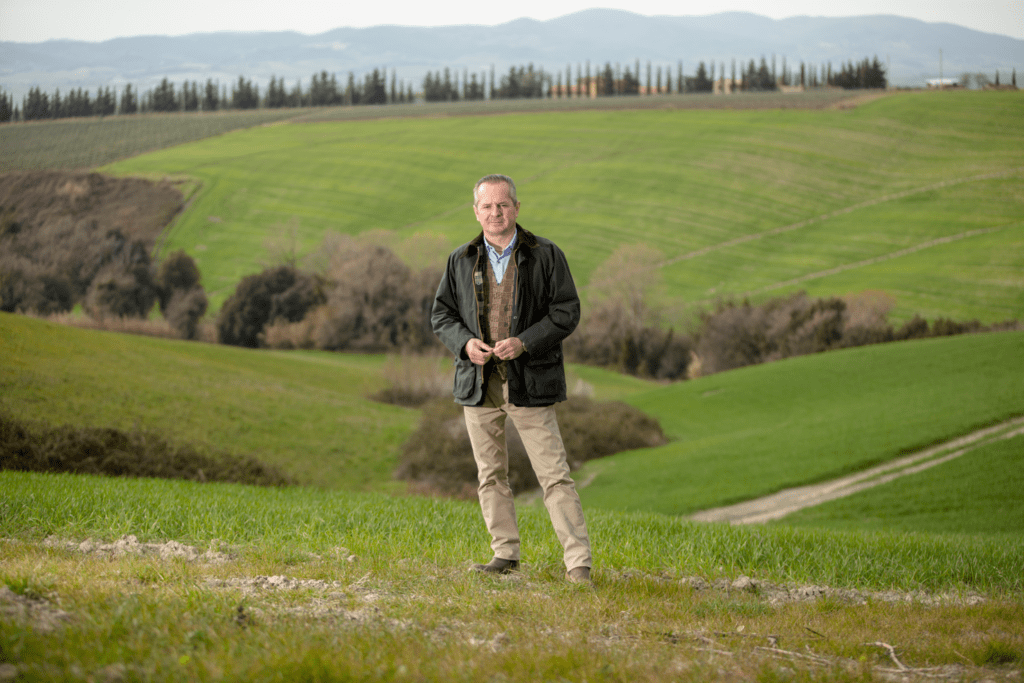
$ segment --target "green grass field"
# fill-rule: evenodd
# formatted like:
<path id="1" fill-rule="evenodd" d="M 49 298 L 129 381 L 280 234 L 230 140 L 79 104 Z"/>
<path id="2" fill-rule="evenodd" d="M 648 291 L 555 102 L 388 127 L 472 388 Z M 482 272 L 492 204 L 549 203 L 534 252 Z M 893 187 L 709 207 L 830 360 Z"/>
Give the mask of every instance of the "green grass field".
<path id="1" fill-rule="evenodd" d="M 420 413 L 367 400 L 383 383 L 384 356 L 261 351 L 82 330 L 0 312 L 0 411 L 53 423 L 148 429 L 169 437 L 256 455 L 313 485 L 280 489 L 0 471 L 0 680 L 275 681 L 797 680 L 878 681 L 918 675 L 963 680 L 1016 680 L 1024 660 L 1024 499 L 1020 498 L 1022 437 L 991 443 L 950 462 L 762 527 L 688 523 L 680 514 L 846 473 L 1024 412 L 1024 332 L 973 335 L 866 347 L 750 367 L 664 386 L 587 367 L 569 368 L 600 399 L 622 399 L 660 418 L 671 444 L 591 462 L 577 473 L 595 551 L 595 587 L 582 591 L 562 581 L 561 553 L 542 504 L 528 499 L 519 506 L 525 561 L 519 578 L 495 581 L 466 573 L 468 563 L 487 559 L 487 538 L 476 504 L 408 496 L 390 474 Z M 113 164 L 108 171 L 194 178 L 201 188 L 167 240 L 197 256 L 216 302 L 294 235 L 299 251 L 311 249 L 326 230 L 375 235 L 413 262 L 428 262 L 473 232 L 466 185 L 485 172 L 508 171 L 520 181 L 524 223 L 563 244 L 581 283 L 622 244 L 647 243 L 659 250 L 670 322 L 724 295 L 762 297 L 806 288 L 813 296 L 881 289 L 897 297 L 896 316 L 1024 317 L 1024 243 L 1021 236 L 1024 101 L 1018 93 L 900 94 L 851 111 L 586 111 L 293 124 L 235 131 Z M 109 557 L 39 544 L 45 538 L 112 541 L 125 535 L 229 550 L 223 564 L 135 556 Z M 818 599 L 778 602 L 765 582 L 802 586 Z M 743 573 L 763 583 L 754 591 L 728 588 Z M 692 576 L 720 584 L 698 590 Z"/>
<path id="2" fill-rule="evenodd" d="M 0 405 L 18 417 L 42 419 L 53 424 L 73 424 L 131 429 L 137 426 L 161 433 L 176 442 L 196 443 L 253 455 L 286 469 L 301 481 L 329 488 L 389 490 L 404 487 L 390 478 L 398 460 L 399 448 L 419 420 L 419 411 L 372 402 L 367 397 L 383 388 L 385 356 L 312 352 L 274 352 L 82 330 L 0 312 Z M 618 399 L 652 385 L 648 382 L 593 368 L 581 368 L 578 376 L 593 387 L 597 399 Z"/>
<path id="3" fill-rule="evenodd" d="M 244 275 L 256 271 L 283 247 L 309 252 L 327 231 L 371 235 L 418 263 L 435 261 L 474 233 L 469 187 L 475 178 L 496 170 L 511 174 L 520 183 L 521 223 L 563 245 L 583 290 L 595 268 L 624 244 L 643 243 L 659 251 L 667 322 L 682 324 L 694 306 L 707 307 L 718 298 L 748 294 L 755 299 L 805 289 L 814 296 L 883 289 L 896 297 L 895 318 L 953 316 L 990 322 L 1024 316 L 1021 170 L 1024 164 L 1024 96 L 1016 92 L 901 93 L 849 110 L 601 110 L 292 124 L 244 130 L 136 157 L 104 167 L 110 173 L 194 177 L 203 185 L 168 237 L 166 248 L 183 248 L 196 257 L 216 308 Z"/>
<path id="4" fill-rule="evenodd" d="M 839 476 L 1024 412 L 1024 332 L 963 336 L 867 347 L 791 359 L 664 386 L 591 368 L 573 366 L 569 374 L 591 384 L 596 398 L 624 400 L 657 417 L 672 442 L 666 446 L 627 453 L 590 463 L 575 476 L 589 484 L 580 491 L 586 508 L 680 514 L 763 495 L 779 489 Z M 19 417 L 40 418 L 52 423 L 151 429 L 178 441 L 202 443 L 253 455 L 284 468 L 301 481 L 332 489 L 399 491 L 405 486 L 391 479 L 401 446 L 419 419 L 418 411 L 375 403 L 366 397 L 381 388 L 384 357 L 311 352 L 270 352 L 87 331 L 5 314 L 0 315 L 0 382 L 4 388 L 0 405 Z"/>
<path id="5" fill-rule="evenodd" d="M 1024 437 L 1020 435 L 978 448 L 951 461 L 908 477 L 889 482 L 851 496 L 800 511 L 786 517 L 783 522 L 788 525 L 837 529 L 913 531 L 983 535 L 1004 534 L 1019 538 L 1024 525 L 1024 508 L 1020 503 L 1024 480 Z"/>
<path id="6" fill-rule="evenodd" d="M 520 516 L 525 562 L 517 578 L 498 580 L 469 574 L 466 565 L 486 554 L 487 540 L 475 504 L 303 488 L 272 490 L 231 485 L 0 472 L 0 535 L 4 542 L 0 568 L 0 654 L 15 680 L 314 681 L 372 680 L 469 682 L 481 680 L 704 681 L 773 680 L 890 681 L 894 666 L 879 642 L 895 648 L 904 667 L 938 667 L 959 680 L 1010 680 L 1022 663 L 1023 540 L 702 525 L 667 516 L 591 510 L 587 516 L 596 552 L 593 589 L 579 589 L 561 580 L 560 550 L 542 509 L 526 507 Z M 134 555 L 111 556 L 39 544 L 42 538 L 111 541 L 130 532 L 143 542 L 173 540 L 228 553 L 221 563 Z M 818 599 L 772 601 L 772 595 L 792 595 L 786 586 L 811 586 Z M 752 592 L 726 588 L 740 574 L 754 576 L 763 588 Z M 718 582 L 718 588 L 694 589 L 693 579 Z"/>
<path id="7" fill-rule="evenodd" d="M 726 372 L 634 395 L 627 401 L 658 418 L 673 443 L 659 448 L 628 453 L 587 464 L 577 476 L 594 480 L 580 492 L 585 505 L 607 509 L 656 511 L 668 514 L 682 514 L 765 495 L 788 487 L 830 479 L 1024 413 L 1024 333 L 1014 332 L 879 345 L 802 357 Z"/>

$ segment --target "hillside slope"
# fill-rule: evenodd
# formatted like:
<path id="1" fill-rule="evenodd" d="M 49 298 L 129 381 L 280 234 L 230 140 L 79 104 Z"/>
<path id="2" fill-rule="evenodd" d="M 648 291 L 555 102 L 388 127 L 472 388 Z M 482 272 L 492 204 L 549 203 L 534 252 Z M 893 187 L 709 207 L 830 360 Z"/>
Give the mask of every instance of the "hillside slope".
<path id="1" fill-rule="evenodd" d="M 1024 317 L 1024 241 L 1020 240 L 1024 200 L 1018 190 L 1024 170 L 1024 94 L 963 92 L 906 94 L 884 98 L 851 111 L 591 111 L 285 125 L 246 130 L 149 154 L 105 167 L 112 174 L 194 177 L 203 185 L 167 238 L 167 249 L 183 248 L 197 259 L 215 310 L 242 278 L 282 253 L 309 255 L 330 231 L 391 245 L 411 262 L 439 264 L 448 251 L 478 231 L 470 206 L 470 184 L 484 173 L 500 170 L 518 179 L 521 223 L 563 246 L 585 298 L 594 272 L 620 249 L 643 245 L 651 251 L 637 257 L 652 265 L 653 290 L 669 324 L 684 325 L 695 307 L 708 307 L 721 298 L 749 296 L 755 300 L 804 289 L 816 297 L 882 289 L 895 301 L 894 316 L 978 318 L 985 322 Z"/>
<path id="2" fill-rule="evenodd" d="M 1024 413 L 1024 333 L 1013 332 L 953 337 L 872 346 L 808 356 L 726 372 L 632 396 L 628 402 L 658 417 L 673 442 L 661 448 L 630 452 L 587 464 L 577 478 L 590 483 L 580 491 L 585 505 L 618 510 L 638 510 L 680 514 L 766 495 L 781 489 L 836 477 Z"/>

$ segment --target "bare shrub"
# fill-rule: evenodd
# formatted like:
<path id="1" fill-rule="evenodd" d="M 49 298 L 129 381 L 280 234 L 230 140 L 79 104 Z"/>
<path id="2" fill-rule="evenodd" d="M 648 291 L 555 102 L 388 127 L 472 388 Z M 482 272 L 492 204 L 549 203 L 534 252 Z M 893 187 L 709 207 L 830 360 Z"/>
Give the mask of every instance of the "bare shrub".
<path id="1" fill-rule="evenodd" d="M 201 273 L 195 261 L 183 250 L 178 250 L 165 257 L 158 267 L 155 282 L 159 297 L 160 311 L 168 321 L 180 334 L 185 339 L 194 339 L 197 333 L 198 321 L 206 312 L 208 305 L 208 300 L 201 284 Z"/>
<path id="2" fill-rule="evenodd" d="M 465 497 L 475 493 L 477 470 L 461 407 L 447 399 L 435 399 L 423 405 L 421 412 L 422 416 L 418 428 L 403 445 L 400 462 L 395 477 L 415 482 L 423 489 L 450 496 Z"/>
<path id="3" fill-rule="evenodd" d="M 196 286 L 189 289 L 174 289 L 164 310 L 165 318 L 170 326 L 177 331 L 181 338 L 191 340 L 196 339 L 198 334 L 198 322 L 206 312 L 208 307 L 208 300 L 204 289 L 200 286 Z"/>
<path id="4" fill-rule="evenodd" d="M 287 350 L 316 348 L 316 328 L 326 316 L 326 306 L 321 305 L 314 308 L 301 320 L 297 322 L 291 322 L 284 318 L 280 318 L 266 325 L 260 339 L 261 345 L 269 348 Z"/>
<path id="5" fill-rule="evenodd" d="M 844 297 L 846 303 L 842 347 L 852 347 L 894 341 L 893 329 L 887 320 L 889 313 L 895 305 L 895 299 L 889 294 L 879 291 L 867 291 Z"/>
<path id="6" fill-rule="evenodd" d="M 140 243 L 133 243 L 128 253 L 121 254 L 117 261 L 112 262 L 99 271 L 89 286 L 84 303 L 85 310 L 93 317 L 102 318 L 110 316 L 117 317 L 146 317 L 157 299 L 157 290 L 152 280 L 148 253 Z"/>
<path id="7" fill-rule="evenodd" d="M 842 347 L 846 302 L 837 298 L 811 300 L 802 292 L 789 297 L 773 299 L 756 307 L 745 301 L 739 305 L 732 302 L 721 303 L 713 313 L 705 314 L 696 351 L 701 363 L 701 372 L 705 375 L 739 367 Z"/>
<path id="8" fill-rule="evenodd" d="M 201 280 L 201 273 L 193 258 L 183 250 L 179 250 L 172 253 L 162 260 L 158 269 L 156 277 L 156 282 L 161 292 L 161 310 L 165 309 L 172 293 L 179 290 L 187 291 L 199 285 Z"/>
<path id="9" fill-rule="evenodd" d="M 275 467 L 266 465 L 251 457 L 218 450 L 201 449 L 190 445 L 175 445 L 156 434 L 137 430 L 129 432 L 108 428 L 77 427 L 69 425 L 55 427 L 39 422 L 31 423 L 20 420 L 0 411 L 0 470 L 14 470 L 57 473 L 64 472 L 113 476 L 148 477 L 241 483 L 266 486 L 275 486 L 293 483 L 291 478 Z"/>
<path id="10" fill-rule="evenodd" d="M 659 272 L 655 266 L 661 261 L 660 252 L 643 245 L 623 245 L 604 263 L 596 269 L 591 279 L 589 304 L 579 326 L 563 343 L 566 356 L 572 361 L 614 369 L 629 374 L 662 379 L 685 377 L 692 344 L 688 336 L 660 327 L 659 312 L 649 305 L 661 286 Z"/>
<path id="11" fill-rule="evenodd" d="M 370 397 L 374 400 L 409 407 L 418 407 L 432 399 L 444 398 L 450 395 L 452 386 L 454 373 L 451 363 L 446 359 L 436 356 L 403 353 L 399 355 L 389 355 L 383 371 L 383 376 L 388 386 Z"/>
<path id="12" fill-rule="evenodd" d="M 102 292 L 95 295 L 102 314 L 109 315 L 145 306 L 145 295 L 132 304 L 124 288 L 135 289 L 138 296 L 146 279 L 134 272 L 136 284 L 130 285 L 127 278 L 109 278 L 111 268 L 120 265 L 124 272 L 133 271 L 138 264 L 134 260 L 140 252 L 148 256 L 154 239 L 181 205 L 181 194 L 169 184 L 135 179 L 110 178 L 96 173 L 48 172 L 0 174 L 0 310 L 38 313 L 44 315 L 70 310 L 73 305 L 84 300 L 101 271 L 108 276 Z"/>
<path id="13" fill-rule="evenodd" d="M 165 319 L 120 318 L 110 316 L 100 319 L 64 312 L 39 317 L 50 322 L 82 329 L 101 330 L 125 334 L 130 334 L 180 340 L 180 335 Z"/>
<path id="14" fill-rule="evenodd" d="M 420 425 L 405 444 L 396 477 L 416 482 L 418 490 L 459 497 L 475 497 L 477 471 L 461 407 L 446 399 L 434 399 L 425 404 Z M 555 405 L 560 429 L 571 469 L 576 470 L 587 461 L 632 449 L 653 447 L 667 442 L 657 421 L 632 407 L 618 402 L 596 402 L 586 398 L 573 396 L 568 401 Z M 539 485 L 522 442 L 511 420 L 506 420 L 506 440 L 509 456 L 509 484 L 516 494 L 537 488 Z"/>
<path id="15" fill-rule="evenodd" d="M 415 273 L 386 247 L 363 245 L 350 237 L 336 234 L 327 236 L 322 248 L 327 266 L 323 277 L 327 294 L 327 311 L 321 315 L 316 328 L 316 346 L 323 349 L 379 352 L 399 349 L 418 350 L 439 346 L 430 326 L 429 316 L 440 273 L 428 270 Z"/>
<path id="16" fill-rule="evenodd" d="M 31 312 L 43 315 L 68 311 L 73 307 L 75 298 L 71 283 L 65 278 L 15 254 L 3 254 L 0 258 L 0 311 L 26 313 Z"/>

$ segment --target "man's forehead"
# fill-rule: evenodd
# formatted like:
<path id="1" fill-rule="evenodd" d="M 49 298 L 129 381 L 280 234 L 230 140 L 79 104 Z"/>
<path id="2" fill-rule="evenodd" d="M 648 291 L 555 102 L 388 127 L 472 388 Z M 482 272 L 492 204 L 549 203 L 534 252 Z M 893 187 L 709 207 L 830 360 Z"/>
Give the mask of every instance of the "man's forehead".
<path id="1" fill-rule="evenodd" d="M 503 182 L 490 182 L 479 185 L 478 194 L 482 199 L 485 196 L 492 201 L 506 199 L 511 200 L 511 193 L 508 184 Z"/>

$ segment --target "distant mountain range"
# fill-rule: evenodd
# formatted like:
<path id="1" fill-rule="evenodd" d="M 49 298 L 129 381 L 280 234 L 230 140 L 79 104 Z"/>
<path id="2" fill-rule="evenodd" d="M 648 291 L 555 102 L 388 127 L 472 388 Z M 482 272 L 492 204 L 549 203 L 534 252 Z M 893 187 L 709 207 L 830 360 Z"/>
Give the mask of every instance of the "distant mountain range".
<path id="1" fill-rule="evenodd" d="M 843 18 L 801 17 L 776 20 L 748 13 L 731 12 L 698 17 L 646 16 L 618 10 L 593 9 L 546 21 L 521 19 L 496 26 L 480 26 L 336 28 L 314 36 L 291 32 L 215 32 L 176 37 L 148 36 L 114 39 L 97 43 L 61 40 L 32 43 L 0 42 L 0 87 L 19 100 L 34 85 L 46 90 L 84 88 L 94 93 L 97 87 L 132 85 L 139 90 L 148 90 L 165 77 L 174 82 L 213 79 L 228 85 L 243 76 L 264 87 L 273 75 L 284 78 L 289 89 L 299 78 L 307 88 L 312 74 L 327 70 L 343 82 L 350 70 L 359 78 L 374 67 L 396 72 L 399 79 L 419 89 L 426 72 L 450 67 L 455 72 L 481 73 L 494 67 L 499 75 L 513 65 L 533 64 L 537 68 L 564 73 L 567 66 L 589 61 L 593 67 L 607 62 L 671 67 L 674 74 L 681 59 L 686 74 L 694 74 L 699 61 L 727 66 L 775 57 L 780 70 L 784 58 L 788 66 L 838 64 L 876 57 L 889 67 L 890 83 L 902 86 L 922 86 L 927 78 L 934 78 L 942 75 L 955 78 L 964 72 L 984 72 L 992 79 L 998 69 L 1005 83 L 1016 68 L 1024 78 L 1024 40 L 978 31 L 954 25 L 884 15 Z"/>

